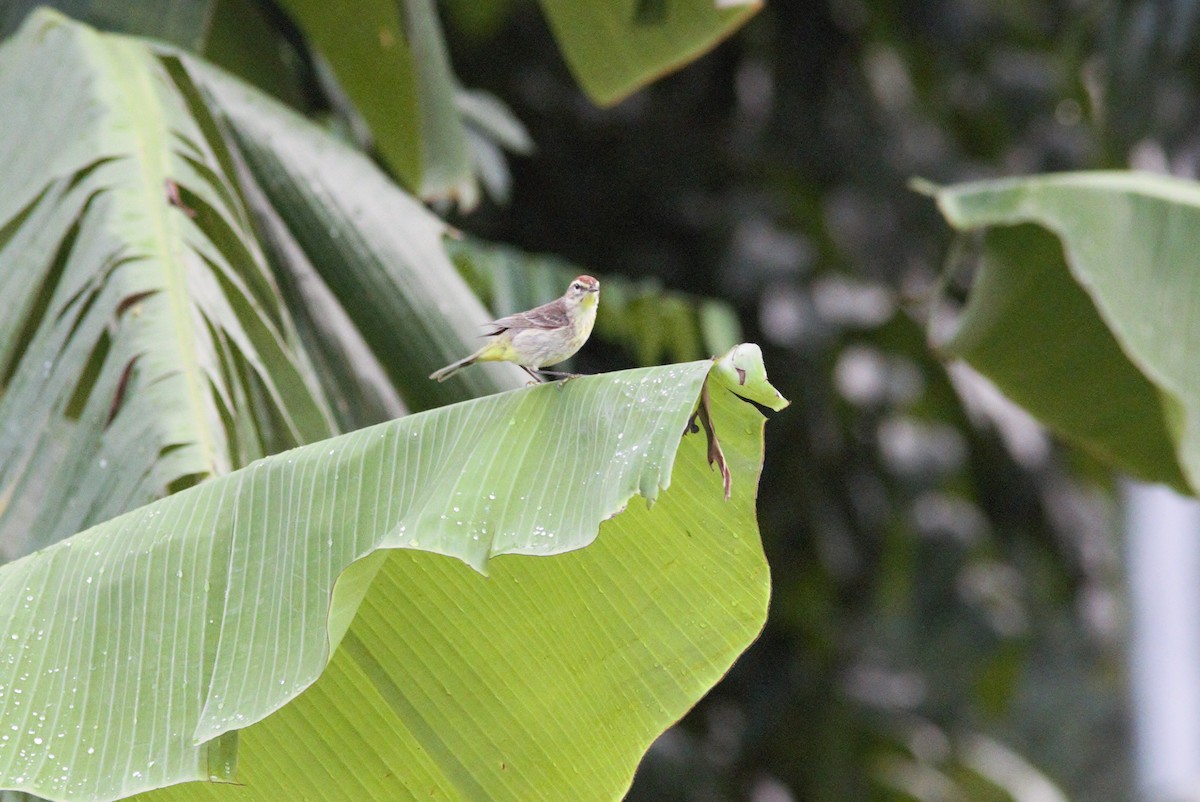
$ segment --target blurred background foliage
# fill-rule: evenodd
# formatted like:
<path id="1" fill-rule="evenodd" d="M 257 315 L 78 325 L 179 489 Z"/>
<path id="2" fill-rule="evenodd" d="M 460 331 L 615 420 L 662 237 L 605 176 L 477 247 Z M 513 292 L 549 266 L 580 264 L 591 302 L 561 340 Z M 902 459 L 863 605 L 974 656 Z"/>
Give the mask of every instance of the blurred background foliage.
<path id="1" fill-rule="evenodd" d="M 925 339 L 941 313 L 930 305 L 944 268 L 969 264 L 970 243 L 955 242 L 930 201 L 907 189 L 914 175 L 942 182 L 1078 168 L 1140 166 L 1194 175 L 1200 146 L 1196 96 L 1200 5 L 1192 0 L 1089 2 L 1085 0 L 772 0 L 713 52 L 609 108 L 598 108 L 582 93 L 534 0 L 444 0 L 438 7 L 473 174 L 483 189 L 478 207 L 462 212 L 449 204 L 474 197 L 458 172 L 434 207 L 468 235 L 446 246 L 468 282 L 498 314 L 520 308 L 575 271 L 607 277 L 598 337 L 578 359 L 586 372 L 693 357 L 742 337 L 762 343 L 773 382 L 796 403 L 770 425 L 759 515 L 775 588 L 770 618 L 762 637 L 703 702 L 650 749 L 628 797 L 632 800 L 1119 800 L 1133 797 L 1125 690 L 1126 619 L 1112 478 L 1080 453 L 1063 449 L 976 375 L 939 361 Z M 366 147 L 404 179 L 327 62 L 317 54 L 291 11 L 314 6 L 297 0 L 220 0 L 122 4 L 104 0 L 63 0 L 58 7 L 102 27 L 155 35 L 201 53 Z M 12 31 L 34 2 L 10 0 L 0 8 L 0 35 Z M 969 270 L 955 270 L 946 295 L 961 299 Z M 672 0 L 638 4 L 650 17 Z"/>

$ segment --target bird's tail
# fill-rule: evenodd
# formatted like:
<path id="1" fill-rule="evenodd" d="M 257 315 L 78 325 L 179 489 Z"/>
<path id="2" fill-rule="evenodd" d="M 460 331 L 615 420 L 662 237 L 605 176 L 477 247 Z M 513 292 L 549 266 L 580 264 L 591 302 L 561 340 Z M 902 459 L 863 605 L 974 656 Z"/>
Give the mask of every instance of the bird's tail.
<path id="1" fill-rule="evenodd" d="M 437 381 L 442 382 L 462 369 L 475 363 L 479 357 L 478 352 L 450 364 L 432 373 L 429 378 Z"/>

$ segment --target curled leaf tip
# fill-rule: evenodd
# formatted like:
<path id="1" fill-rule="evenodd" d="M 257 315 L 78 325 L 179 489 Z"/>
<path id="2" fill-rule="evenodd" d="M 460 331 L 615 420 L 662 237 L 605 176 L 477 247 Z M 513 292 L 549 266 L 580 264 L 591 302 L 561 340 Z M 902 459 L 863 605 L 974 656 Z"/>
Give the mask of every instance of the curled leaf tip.
<path id="1" fill-rule="evenodd" d="M 768 381 L 761 350 L 758 345 L 751 343 L 744 343 L 736 346 L 723 356 L 715 358 L 712 372 L 722 384 L 737 395 L 760 404 L 778 412 L 790 404 Z"/>
<path id="2" fill-rule="evenodd" d="M 722 357 L 714 357 L 713 366 L 701 389 L 700 399 L 695 410 L 685 426 L 684 435 L 697 432 L 702 426 L 707 439 L 707 458 L 709 465 L 718 467 L 722 476 L 725 500 L 729 500 L 731 496 L 732 475 L 716 432 L 710 409 L 709 380 L 714 379 L 727 389 L 741 397 L 755 402 L 776 411 L 786 408 L 789 402 L 768 382 L 760 347 L 752 343 L 744 343 L 736 346 Z"/>

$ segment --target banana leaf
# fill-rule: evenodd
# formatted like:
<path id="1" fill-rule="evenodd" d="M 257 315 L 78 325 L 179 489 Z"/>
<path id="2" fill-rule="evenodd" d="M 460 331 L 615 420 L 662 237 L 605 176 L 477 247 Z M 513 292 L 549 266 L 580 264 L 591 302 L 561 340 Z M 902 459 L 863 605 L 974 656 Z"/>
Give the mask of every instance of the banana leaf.
<path id="1" fill-rule="evenodd" d="M 287 716 L 267 719 L 319 679 L 345 635 L 338 701 L 375 708 L 373 765 L 387 764 L 380 788 L 483 791 L 486 798 L 617 796 L 628 784 L 641 751 L 729 666 L 766 620 L 767 574 L 755 533 L 754 510 L 763 416 L 732 393 L 775 407 L 784 403 L 767 383 L 757 347 L 740 346 L 722 359 L 617 373 L 498 394 L 408 417 L 291 450 L 132 511 L 0 568 L 0 597 L 19 601 L 6 617 L 0 661 L 0 786 L 59 799 L 111 799 L 181 781 L 231 777 L 235 748 L 228 734 L 262 721 L 276 763 L 291 739 L 294 765 L 310 759 L 311 741 L 296 738 Z M 576 560 L 497 560 L 490 580 L 426 558 L 386 558 L 386 549 L 448 554 L 484 573 L 500 555 L 553 555 L 583 549 L 612 517 L 614 548 Z M 389 601 L 349 625 L 365 595 Z M 681 438 L 696 413 L 710 434 Z M 635 493 L 656 504 L 652 510 L 624 511 Z M 341 768 L 353 774 L 360 757 L 350 753 Z M 271 779 L 258 798 L 280 798 Z M 366 674 L 361 685 L 341 673 Z"/>
<path id="2" fill-rule="evenodd" d="M 1200 351 L 1200 297 L 1195 288 L 1200 271 L 1200 187 L 1191 182 L 1139 173 L 1097 172 L 980 182 L 945 188 L 923 185 L 954 228 L 979 235 L 979 272 L 966 308 L 939 346 L 948 354 L 967 361 L 1055 431 L 1084 447 L 1099 458 L 1143 480 L 1163 482 L 1187 493 L 1200 488 L 1200 376 L 1193 356 Z"/>
<path id="3" fill-rule="evenodd" d="M 98 35 L 51 13 L 39 13 L 0 52 L 0 182 L 0 291 L 9 307 L 0 320 L 0 556 L 18 556 L 203 478 L 225 473 L 263 455 L 333 434 L 332 419 L 317 382 L 295 342 L 295 333 L 236 186 L 223 166 L 226 154 L 203 108 L 190 108 L 164 64 L 144 45 L 128 38 Z"/>
<path id="4" fill-rule="evenodd" d="M 312 0 L 282 0 L 281 4 L 331 66 L 342 87 L 370 127 L 380 154 L 406 186 L 426 199 L 455 198 L 468 210 L 477 202 L 477 190 L 471 168 L 466 131 L 457 106 L 456 87 L 433 0 L 356 0 L 348 10 L 344 4 Z"/>
<path id="5" fill-rule="evenodd" d="M 443 227 L 342 145 L 286 118 L 244 86 L 243 105 L 222 104 L 196 64 L 132 38 L 103 34 L 40 11 L 0 51 L 0 168 L 0 282 L 15 311 L 0 322 L 0 546 L 12 561 L 0 566 L 0 711 L 0 789 L 56 799 L 114 799 L 142 793 L 169 799 L 232 793 L 248 798 L 619 798 L 646 746 L 715 683 L 763 625 L 769 583 L 753 516 L 764 417 L 732 392 L 778 408 L 755 346 L 741 346 L 726 357 L 500 393 L 327 439 L 336 417 L 328 401 L 328 358 L 313 358 L 312 318 L 288 307 L 313 296 L 279 289 L 276 270 L 296 251 L 327 281 L 333 258 L 300 234 L 321 198 L 328 206 L 323 237 L 353 241 L 343 269 L 390 291 L 417 269 L 382 270 L 385 258 L 442 253 L 424 266 L 426 278 L 466 303 L 445 309 L 437 338 L 413 336 L 415 350 L 451 349 L 463 317 L 486 317 L 436 243 Z M 274 180 L 247 144 L 271 135 L 280 149 L 321 163 Z M 372 349 L 379 342 L 331 281 L 322 304 L 337 303 Z M 289 210 L 275 201 L 307 178 L 310 191 Z M 373 245 L 386 216 L 418 246 L 394 234 Z M 345 185 L 353 178 L 368 205 L 352 208 Z M 653 509 L 629 501 L 636 493 L 657 500 Z M 240 788 L 187 781 L 236 779 Z M 431 311 L 418 331 L 438 326 Z"/>
<path id="6" fill-rule="evenodd" d="M 758 0 L 573 0 L 540 0 L 540 4 L 566 60 L 575 78 L 594 101 L 602 106 L 615 104 L 643 86 L 701 56 L 747 21 L 762 5 Z"/>

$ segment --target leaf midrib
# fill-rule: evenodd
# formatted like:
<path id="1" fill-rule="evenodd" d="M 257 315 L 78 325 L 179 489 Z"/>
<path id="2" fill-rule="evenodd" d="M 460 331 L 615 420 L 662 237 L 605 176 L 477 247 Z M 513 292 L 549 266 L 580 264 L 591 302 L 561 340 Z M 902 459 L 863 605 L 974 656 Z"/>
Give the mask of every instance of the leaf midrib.
<path id="1" fill-rule="evenodd" d="M 110 78 L 122 102 L 122 111 L 131 123 L 132 141 L 131 151 L 136 162 L 136 174 L 142 179 L 136 184 L 142 196 L 143 216 L 152 226 L 152 253 L 147 255 L 162 265 L 162 277 L 171 325 L 175 333 L 176 357 L 186 389 L 184 401 L 193 422 L 192 433 L 211 474 L 217 474 L 217 445 L 206 421 L 202 369 L 196 357 L 197 349 L 190 346 L 196 339 L 186 287 L 186 265 L 183 255 L 183 231 L 179 220 L 165 199 L 166 183 L 169 177 L 168 158 L 169 125 L 159 97 L 150 81 L 150 75 L 161 74 L 161 67 L 155 63 L 151 69 L 137 68 L 121 69 L 121 62 L 147 58 L 137 44 L 112 37 L 103 37 L 103 44 L 112 57 L 111 64 L 115 68 Z"/>

